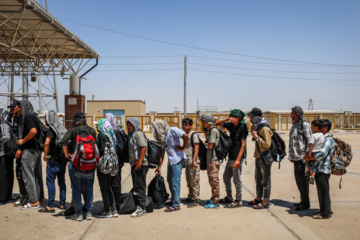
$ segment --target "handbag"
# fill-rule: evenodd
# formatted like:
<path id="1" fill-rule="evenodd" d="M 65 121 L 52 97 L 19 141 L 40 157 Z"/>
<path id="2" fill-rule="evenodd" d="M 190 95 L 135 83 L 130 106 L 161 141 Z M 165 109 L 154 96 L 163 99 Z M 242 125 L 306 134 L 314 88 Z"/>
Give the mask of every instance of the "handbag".
<path id="1" fill-rule="evenodd" d="M 137 208 L 133 193 L 133 188 L 129 193 L 125 193 L 120 195 L 119 201 L 118 205 L 119 204 L 118 208 L 119 210 L 119 214 L 129 214 L 133 213 L 136 209 Z"/>
<path id="2" fill-rule="evenodd" d="M 273 161 L 273 158 L 270 150 L 267 150 L 260 154 L 261 158 L 266 164 L 267 165 L 271 165 Z M 259 153 L 260 153 L 260 151 L 259 147 L 257 143 L 255 143 Z"/>

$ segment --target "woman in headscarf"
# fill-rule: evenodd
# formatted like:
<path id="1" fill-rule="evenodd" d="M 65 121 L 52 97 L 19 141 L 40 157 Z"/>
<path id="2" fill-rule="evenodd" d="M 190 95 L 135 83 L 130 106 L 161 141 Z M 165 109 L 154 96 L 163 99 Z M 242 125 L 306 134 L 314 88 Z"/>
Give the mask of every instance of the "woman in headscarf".
<path id="1" fill-rule="evenodd" d="M 97 175 L 99 183 L 103 201 L 104 206 L 102 212 L 96 216 L 100 218 L 105 218 L 118 217 L 117 206 L 120 198 L 121 192 L 121 182 L 120 173 L 114 176 L 109 175 L 111 174 L 106 174 L 97 169 Z M 100 157 L 104 156 L 104 151 L 107 144 L 110 143 L 116 150 L 116 139 L 114 131 L 110 123 L 107 119 L 103 118 L 97 122 L 97 128 L 99 132 L 97 144 L 98 146 Z"/>
<path id="2" fill-rule="evenodd" d="M 9 141 L 11 137 L 10 133 L 11 129 L 10 128 L 10 124 L 7 123 L 6 119 L 9 114 L 8 110 L 0 109 L 0 129 L 1 127 L 0 136 L 0 192 L 0 205 L 5 204 L 12 200 L 12 194 L 14 179 L 14 173 L 13 169 L 14 159 L 15 156 L 6 156 L 5 151 L 5 144 Z"/>
<path id="3" fill-rule="evenodd" d="M 45 114 L 45 124 L 50 127 L 47 133 L 45 142 L 44 147 L 44 153 L 43 160 L 47 162 L 46 175 L 46 183 L 48 190 L 48 202 L 47 206 L 39 210 L 39 212 L 43 212 L 54 213 L 56 207 L 62 210 L 65 210 L 66 190 L 65 178 L 66 166 L 67 164 L 66 159 L 61 159 L 61 155 L 60 149 L 58 145 L 60 140 L 64 136 L 67 131 L 65 127 L 60 123 L 56 112 L 52 110 Z M 55 207 L 55 195 L 56 191 L 55 182 L 56 178 L 58 178 L 58 185 L 60 189 L 60 202 Z"/>
<path id="4" fill-rule="evenodd" d="M 131 215 L 131 217 L 140 217 L 146 215 L 145 207 L 146 193 L 146 176 L 149 169 L 148 162 L 146 157 L 147 153 L 147 139 L 145 135 L 142 131 L 139 124 L 139 120 L 134 117 L 127 119 L 127 127 L 129 138 L 128 146 L 129 156 L 129 163 L 131 166 L 131 173 L 133 184 L 133 189 L 135 194 L 137 195 L 138 201 L 137 209 Z"/>
<path id="5" fill-rule="evenodd" d="M 162 156 L 160 160 L 160 164 L 156 170 L 156 173 L 160 175 L 164 156 L 166 150 L 168 157 L 168 162 L 167 179 L 171 193 L 171 202 L 164 203 L 167 205 L 171 205 L 164 212 L 170 212 L 180 210 L 180 199 L 181 177 L 182 170 L 185 160 L 187 159 L 184 151 L 188 141 L 188 135 L 184 132 L 177 128 L 173 127 L 169 127 L 165 121 L 161 120 L 157 120 L 152 123 L 151 127 L 154 137 L 163 147 Z M 183 139 L 183 145 L 181 148 L 181 139 Z"/>

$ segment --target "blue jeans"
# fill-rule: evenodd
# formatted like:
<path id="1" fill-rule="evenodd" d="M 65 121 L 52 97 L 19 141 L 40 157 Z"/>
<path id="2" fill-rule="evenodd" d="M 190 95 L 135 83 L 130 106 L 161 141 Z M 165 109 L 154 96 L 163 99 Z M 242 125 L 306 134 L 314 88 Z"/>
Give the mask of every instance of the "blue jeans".
<path id="1" fill-rule="evenodd" d="M 173 206 L 178 207 L 180 206 L 180 198 L 181 180 L 181 176 L 182 170 L 184 163 L 185 159 L 182 159 L 179 163 L 172 165 L 169 162 L 168 166 L 167 179 L 171 193 L 171 197 L 172 203 Z"/>
<path id="2" fill-rule="evenodd" d="M 87 213 L 91 213 L 92 211 L 93 189 L 94 179 L 94 175 L 95 177 L 94 171 L 90 173 L 81 173 L 76 171 L 74 166 L 72 162 L 69 165 L 69 173 L 71 181 L 72 193 L 73 200 L 75 207 L 75 211 L 77 215 L 83 214 L 82 213 L 82 205 L 81 200 L 82 186 L 84 189 L 84 195 L 85 207 L 87 211 Z"/>
<path id="3" fill-rule="evenodd" d="M 55 192 L 56 194 L 55 180 L 57 176 L 58 179 L 58 185 L 60 189 L 60 205 L 65 206 L 66 194 L 65 174 L 66 170 L 66 163 L 57 163 L 49 162 L 47 163 L 46 176 L 46 183 L 48 190 L 48 207 L 53 208 L 54 208 Z"/>

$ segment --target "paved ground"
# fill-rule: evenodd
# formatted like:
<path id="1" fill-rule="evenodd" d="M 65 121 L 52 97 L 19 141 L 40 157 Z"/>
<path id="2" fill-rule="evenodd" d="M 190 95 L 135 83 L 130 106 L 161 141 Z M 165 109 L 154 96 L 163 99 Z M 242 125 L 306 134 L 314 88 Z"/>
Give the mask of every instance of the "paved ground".
<path id="1" fill-rule="evenodd" d="M 170 213 L 164 213 L 162 209 L 158 209 L 146 216 L 136 219 L 131 218 L 127 215 L 122 215 L 115 219 L 95 219 L 91 221 L 76 222 L 57 215 L 58 209 L 56 214 L 38 213 L 36 209 L 23 211 L 8 204 L 0 207 L 0 239 L 237 239 L 242 238 L 251 239 L 359 239 L 360 233 L 360 187 L 360 163 L 358 159 L 360 152 L 360 135 L 356 133 L 335 133 L 335 135 L 351 143 L 354 155 L 353 161 L 342 181 L 342 189 L 339 189 L 339 177 L 332 175 L 330 180 L 333 217 L 329 220 L 315 220 L 310 217 L 319 209 L 315 185 L 310 188 L 311 207 L 310 211 L 294 212 L 292 204 L 299 201 L 299 195 L 295 183 L 292 164 L 288 160 L 284 160 L 279 170 L 276 163 L 272 169 L 272 181 L 271 204 L 269 210 L 255 210 L 247 206 L 236 209 L 227 209 L 223 208 L 211 210 L 200 207 L 193 209 L 189 209 L 182 205 L 181 211 Z M 248 148 L 249 156 L 247 162 L 243 167 L 243 202 L 251 200 L 255 197 L 254 170 L 254 159 L 251 154 L 254 150 L 254 144 L 248 139 Z M 210 198 L 210 191 L 206 171 L 201 171 L 201 197 L 203 201 Z M 129 191 L 132 187 L 131 177 L 129 173 L 129 165 L 123 167 L 122 178 L 122 192 Z M 98 182 L 95 178 L 94 195 L 94 211 L 99 211 L 102 206 L 101 197 Z M 183 174 L 182 178 L 181 197 L 185 198 L 187 194 L 186 182 Z M 67 176 L 67 206 L 71 197 L 70 180 Z M 221 179 L 221 197 L 225 196 L 225 188 Z M 155 175 L 152 169 L 147 178 L 149 183 Z M 287 143 L 288 134 L 281 135 Z M 166 178 L 166 168 L 163 166 L 163 173 Z M 18 193 L 18 189 L 15 185 L 14 194 Z"/>

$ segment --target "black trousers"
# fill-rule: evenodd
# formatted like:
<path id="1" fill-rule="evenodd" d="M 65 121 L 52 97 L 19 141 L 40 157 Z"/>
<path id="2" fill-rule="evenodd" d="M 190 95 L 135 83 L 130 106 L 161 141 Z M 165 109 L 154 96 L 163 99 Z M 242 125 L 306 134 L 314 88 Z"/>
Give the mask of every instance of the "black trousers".
<path id="1" fill-rule="evenodd" d="M 18 181 L 20 195 L 25 196 L 27 196 L 27 193 L 23 179 L 22 174 L 21 157 L 20 159 L 16 159 L 16 169 L 15 169 L 17 181 Z"/>
<path id="2" fill-rule="evenodd" d="M 297 161 L 294 161 L 294 171 L 295 179 L 298 189 L 300 193 L 300 199 L 301 199 L 300 203 L 304 205 L 305 207 L 310 208 L 309 189 L 309 184 L 307 179 L 305 175 L 306 167 L 306 163 L 302 163 L 304 162 L 301 160 Z"/>
<path id="3" fill-rule="evenodd" d="M 14 181 L 14 171 L 13 167 L 14 163 L 14 159 L 13 158 L 9 158 L 5 156 L 1 156 L 3 157 L 0 157 L 0 201 L 7 202 L 11 200 L 12 198 L 12 193 Z"/>
<path id="4" fill-rule="evenodd" d="M 97 171 L 97 175 L 99 183 L 103 201 L 104 207 L 104 211 L 108 212 L 108 211 L 112 210 L 110 208 L 116 209 L 116 207 L 118 204 L 120 198 L 121 192 L 121 168 L 116 176 L 112 176 L 109 174 L 105 174 L 98 170 Z"/>
<path id="5" fill-rule="evenodd" d="M 320 208 L 320 212 L 323 216 L 327 217 L 331 215 L 331 205 L 329 187 L 329 179 L 331 174 L 326 174 L 319 172 L 320 173 L 316 173 L 315 178 L 317 189 L 318 197 Z"/>
<path id="6" fill-rule="evenodd" d="M 270 200 L 271 184 L 271 168 L 272 164 L 268 165 L 264 162 L 264 160 L 260 158 L 256 158 L 255 167 L 255 172 L 256 190 L 257 198 L 262 198 L 267 201 Z"/>
<path id="7" fill-rule="evenodd" d="M 141 169 L 137 170 L 135 170 L 135 166 L 132 166 L 131 168 L 131 172 L 133 184 L 133 191 L 137 196 L 138 202 L 139 200 L 139 205 L 137 205 L 143 209 L 145 209 L 145 208 L 146 202 L 145 204 L 146 198 L 146 186 L 147 188 L 146 181 L 146 176 L 149 169 L 148 167 L 142 166 L 141 165 Z"/>

